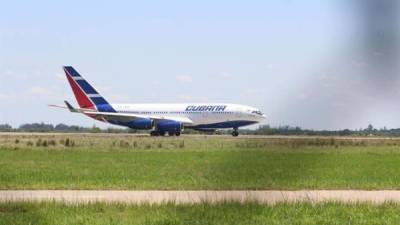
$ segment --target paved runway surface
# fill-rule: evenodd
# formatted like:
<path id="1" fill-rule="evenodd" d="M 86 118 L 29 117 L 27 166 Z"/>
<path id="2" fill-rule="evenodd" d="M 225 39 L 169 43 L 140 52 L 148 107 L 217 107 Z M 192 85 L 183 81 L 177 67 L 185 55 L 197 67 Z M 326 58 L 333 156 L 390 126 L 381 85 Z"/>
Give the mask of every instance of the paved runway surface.
<path id="1" fill-rule="evenodd" d="M 294 135 L 290 136 L 274 135 L 241 135 L 238 137 L 233 137 L 230 135 L 217 135 L 195 134 L 184 134 L 179 137 L 173 137 L 179 139 L 185 138 L 198 139 L 208 138 L 211 139 L 231 139 L 235 140 L 240 139 L 330 139 L 334 138 L 336 140 L 400 140 L 400 137 L 389 137 L 369 136 L 365 137 L 341 136 L 302 136 Z M 145 133 L 140 133 L 136 134 L 132 133 L 72 133 L 46 133 L 24 132 L 0 132 L 0 137 L 36 137 L 61 137 L 68 136 L 75 137 L 73 136 L 84 137 L 105 137 L 138 138 L 163 138 L 161 137 L 150 137 L 150 135 Z"/>
<path id="2" fill-rule="evenodd" d="M 267 204 L 275 204 L 281 202 L 310 202 L 314 203 L 332 201 L 348 203 L 361 202 L 368 202 L 376 204 L 387 202 L 400 202 L 400 191 L 369 191 L 347 190 L 337 190 L 297 191 L 103 191 L 81 190 L 37 190 L 31 191 L 27 190 L 19 191 L 10 191 L 0 191 L 0 202 L 21 201 L 57 201 L 69 203 L 108 202 L 133 203 L 138 204 L 146 203 L 153 204 L 160 204 L 169 202 L 179 204 L 184 204 L 208 202 L 208 203 L 227 202 L 257 202 Z"/>

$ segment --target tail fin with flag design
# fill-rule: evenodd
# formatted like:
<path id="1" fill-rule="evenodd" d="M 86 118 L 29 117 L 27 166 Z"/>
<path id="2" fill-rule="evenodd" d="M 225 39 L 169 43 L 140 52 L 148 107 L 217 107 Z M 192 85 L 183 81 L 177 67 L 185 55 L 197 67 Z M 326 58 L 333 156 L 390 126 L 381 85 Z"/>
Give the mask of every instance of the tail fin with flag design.
<path id="1" fill-rule="evenodd" d="M 81 108 L 90 109 L 96 110 L 100 112 L 116 112 L 108 102 L 88 83 L 73 67 L 69 66 L 64 66 L 63 68 L 76 99 L 78 103 Z"/>

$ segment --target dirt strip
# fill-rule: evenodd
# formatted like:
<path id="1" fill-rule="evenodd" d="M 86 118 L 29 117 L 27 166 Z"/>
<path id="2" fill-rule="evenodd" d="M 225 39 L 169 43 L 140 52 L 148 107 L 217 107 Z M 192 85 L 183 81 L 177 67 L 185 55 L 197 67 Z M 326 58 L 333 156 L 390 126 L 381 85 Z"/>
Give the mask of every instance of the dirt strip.
<path id="1" fill-rule="evenodd" d="M 310 136 L 292 135 L 288 136 L 276 135 L 241 135 L 238 137 L 233 137 L 230 135 L 217 135 L 195 134 L 183 134 L 179 137 L 174 137 L 180 139 L 184 138 L 201 139 L 207 138 L 210 139 L 230 139 L 234 140 L 241 139 L 301 139 L 319 139 L 352 140 L 400 140 L 400 137 L 391 137 L 369 136 L 363 137 L 365 136 L 356 137 L 358 136 Z M 60 133 L 56 132 L 52 133 L 26 132 L 0 132 L 0 138 L 3 137 L 28 137 L 26 138 L 33 137 L 71 137 L 77 136 L 78 137 L 109 137 L 132 138 L 137 138 L 150 137 L 150 135 L 146 133 L 107 133 Z"/>
<path id="2" fill-rule="evenodd" d="M 169 203 L 184 204 L 201 203 L 205 202 L 209 203 L 226 202 L 256 202 L 266 204 L 275 204 L 281 202 L 309 202 L 314 203 L 331 201 L 347 203 L 366 202 L 377 204 L 388 202 L 400 202 L 400 191 L 370 191 L 348 190 L 323 190 L 291 191 L 104 191 L 82 190 L 31 190 L 11 191 L 0 191 L 0 202 L 40 201 L 56 201 L 68 203 L 111 202 L 142 204 L 156 204 Z"/>

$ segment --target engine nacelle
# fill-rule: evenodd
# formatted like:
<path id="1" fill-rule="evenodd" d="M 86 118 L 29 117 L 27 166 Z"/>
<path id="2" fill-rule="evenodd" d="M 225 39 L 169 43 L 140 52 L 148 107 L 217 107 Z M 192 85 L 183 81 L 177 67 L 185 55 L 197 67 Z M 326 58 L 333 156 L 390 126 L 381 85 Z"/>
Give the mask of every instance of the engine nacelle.
<path id="1" fill-rule="evenodd" d="M 132 121 L 127 122 L 119 121 L 114 121 L 116 120 L 108 121 L 113 124 L 114 124 L 128 127 L 132 129 L 153 129 L 154 127 L 154 122 L 152 119 L 144 118 L 139 118 L 141 119 L 136 119 Z"/>
<path id="2" fill-rule="evenodd" d="M 143 119 L 137 119 L 130 122 L 129 121 L 128 127 L 132 129 L 153 129 L 154 125 L 154 121 L 151 119 L 145 118 L 141 118 Z"/>
<path id="3" fill-rule="evenodd" d="M 157 130 L 161 132 L 179 132 L 183 130 L 183 123 L 175 121 L 161 121 L 157 123 Z"/>

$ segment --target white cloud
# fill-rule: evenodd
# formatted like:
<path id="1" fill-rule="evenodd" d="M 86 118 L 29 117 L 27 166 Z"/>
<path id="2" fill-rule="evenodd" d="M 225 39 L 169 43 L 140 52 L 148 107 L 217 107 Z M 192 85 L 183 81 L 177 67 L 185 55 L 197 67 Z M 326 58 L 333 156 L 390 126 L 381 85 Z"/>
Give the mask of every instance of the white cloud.
<path id="1" fill-rule="evenodd" d="M 65 81 L 66 79 L 65 75 L 61 73 L 57 73 L 56 76 L 59 80 Z"/>
<path id="2" fill-rule="evenodd" d="M 304 101 L 308 99 L 309 97 L 310 96 L 306 93 L 302 93 L 304 92 L 300 93 L 297 95 L 297 97 L 298 99 Z"/>
<path id="3" fill-rule="evenodd" d="M 256 96 L 260 95 L 264 93 L 264 90 L 260 89 L 246 89 L 248 90 L 244 90 L 242 93 L 243 95 L 248 96 Z"/>
<path id="4" fill-rule="evenodd" d="M 5 94 L 0 93 L 0 100 L 5 100 L 9 98 L 11 96 L 9 96 Z"/>
<path id="5" fill-rule="evenodd" d="M 180 100 L 185 101 L 192 101 L 193 99 L 194 98 L 190 95 L 184 94 L 182 94 L 178 96 Z"/>
<path id="6" fill-rule="evenodd" d="M 222 72 L 220 75 L 221 78 L 225 79 L 229 79 L 233 77 L 233 75 L 227 72 Z"/>
<path id="7" fill-rule="evenodd" d="M 0 77 L 3 76 L 8 78 L 6 79 L 23 80 L 32 80 L 33 78 L 42 77 L 43 77 L 44 74 L 39 70 L 31 70 L 27 71 L 21 70 L 6 69 L 1 71 L 0 72 Z"/>
<path id="8" fill-rule="evenodd" d="M 191 83 L 193 80 L 192 76 L 188 75 L 178 75 L 180 76 L 176 76 L 176 80 L 181 83 Z"/>
<path id="9" fill-rule="evenodd" d="M 367 62 L 366 62 L 362 60 L 353 60 L 351 63 L 354 67 L 359 68 L 364 68 L 368 66 Z"/>
<path id="10" fill-rule="evenodd" d="M 132 98 L 129 96 L 121 94 L 110 94 L 112 95 L 102 96 L 105 98 L 109 101 L 112 102 L 123 103 L 127 103 L 132 102 Z"/>
<path id="11" fill-rule="evenodd" d="M 112 91 L 113 88 L 111 86 L 103 85 L 96 85 L 95 89 L 96 88 L 99 92 L 107 92 Z"/>
<path id="12" fill-rule="evenodd" d="M 274 68 L 276 67 L 272 64 L 268 64 L 264 67 L 268 70 L 276 69 Z"/>
<path id="13" fill-rule="evenodd" d="M 49 90 L 45 88 L 41 87 L 32 87 L 32 88 L 28 90 L 27 94 L 32 95 L 49 95 L 53 93 Z"/>
<path id="14" fill-rule="evenodd" d="M 0 93 L 0 101 L 3 103 L 7 103 L 7 104 L 11 103 L 15 103 L 18 99 L 16 95 L 15 97 L 15 94 L 9 93 Z"/>

